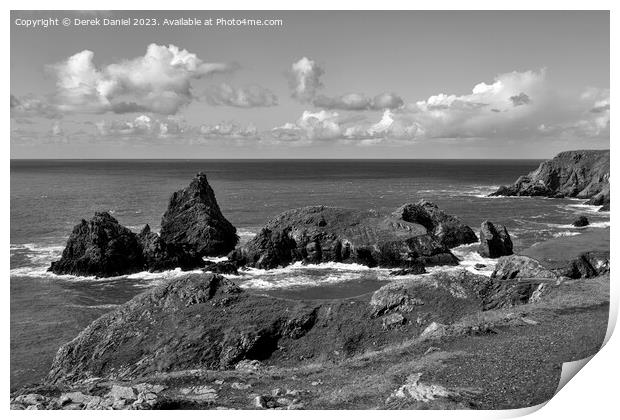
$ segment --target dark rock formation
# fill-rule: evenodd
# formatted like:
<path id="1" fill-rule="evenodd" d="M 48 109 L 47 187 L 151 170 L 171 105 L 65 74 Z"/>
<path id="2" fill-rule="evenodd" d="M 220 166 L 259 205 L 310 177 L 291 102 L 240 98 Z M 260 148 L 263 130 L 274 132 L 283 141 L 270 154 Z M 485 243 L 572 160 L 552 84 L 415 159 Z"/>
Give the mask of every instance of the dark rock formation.
<path id="1" fill-rule="evenodd" d="M 198 256 L 219 256 L 227 254 L 235 247 L 238 241 L 235 227 L 223 216 L 216 200 L 214 192 L 210 186 L 204 173 L 199 173 L 192 181 L 188 187 L 176 192 L 171 196 L 168 208 L 162 219 L 160 235 L 164 242 L 176 245 L 194 253 Z"/>
<path id="2" fill-rule="evenodd" d="M 369 266 L 396 267 L 409 267 L 420 263 L 428 265 L 455 264 L 459 261 L 434 235 L 430 234 L 424 226 L 392 216 L 382 216 L 373 211 L 367 211 L 317 206 L 286 211 L 268 222 L 258 234 L 244 246 L 233 251 L 229 256 L 230 260 L 235 261 L 240 265 L 269 269 L 287 265 L 295 261 L 314 263 L 334 261 L 348 263 L 357 263 Z"/>
<path id="3" fill-rule="evenodd" d="M 413 265 L 409 267 L 391 271 L 388 273 L 392 276 L 415 275 L 423 274 L 427 272 L 423 264 L 421 263 L 414 263 Z"/>
<path id="4" fill-rule="evenodd" d="M 415 204 L 406 204 L 400 207 L 393 215 L 407 222 L 419 224 L 423 226 L 427 229 L 428 233 L 436 237 L 445 247 L 452 248 L 460 245 L 478 242 L 478 239 L 473 230 L 459 219 L 440 210 L 438 206 L 431 202 L 425 200 L 421 200 Z"/>
<path id="5" fill-rule="evenodd" d="M 482 291 L 484 310 L 507 307 L 538 301 L 558 279 L 558 275 L 545 267 L 538 261 L 526 256 L 513 255 L 500 258 L 490 279 Z"/>
<path id="6" fill-rule="evenodd" d="M 161 237 L 155 233 L 151 231 L 150 226 L 147 224 L 137 236 L 142 252 L 145 268 L 151 271 L 160 271 L 178 268 L 186 270 L 204 266 L 205 264 L 201 257 L 193 253 L 186 250 L 181 246 L 165 243 Z"/>
<path id="7" fill-rule="evenodd" d="M 218 274 L 231 274 L 238 275 L 238 267 L 236 263 L 229 261 L 218 261 L 220 262 L 207 261 L 205 264 L 204 271 L 206 271 Z"/>
<path id="8" fill-rule="evenodd" d="M 587 217 L 585 216 L 578 216 L 580 217 L 576 218 L 572 225 L 576 227 L 584 227 L 589 225 L 589 221 Z"/>
<path id="9" fill-rule="evenodd" d="M 418 335 L 432 323 L 449 324 L 468 314 L 474 314 L 481 309 L 480 290 L 488 278 L 463 271 L 437 273 L 414 279 L 402 279 L 390 283 L 369 296 L 337 301 L 298 301 L 251 294 L 243 291 L 230 281 L 215 274 L 188 274 L 147 291 L 93 322 L 73 340 L 58 351 L 48 377 L 48 383 L 67 384 L 94 377 L 130 380 L 162 372 L 191 369 L 232 369 L 243 360 L 264 360 L 279 366 L 298 366 L 301 359 L 338 360 L 376 348 L 376 340 L 380 336 L 382 345 L 397 344 Z M 394 319 L 398 319 L 398 328 L 394 324 Z"/>
<path id="10" fill-rule="evenodd" d="M 563 152 L 552 159 L 544 162 L 534 171 L 527 175 L 519 177 L 513 185 L 500 187 L 492 196 L 533 196 L 556 197 L 572 197 L 586 199 L 590 199 L 589 204 L 605 206 L 609 208 L 610 195 L 609 190 L 610 166 L 610 150 L 579 150 Z"/>
<path id="11" fill-rule="evenodd" d="M 585 252 L 568 262 L 566 266 L 554 270 L 559 275 L 573 279 L 584 278 L 592 278 L 609 272 L 610 268 L 610 256 L 609 252 L 595 251 Z"/>
<path id="12" fill-rule="evenodd" d="M 505 226 L 499 225 L 497 227 L 488 221 L 485 221 L 481 224 L 479 254 L 484 257 L 494 258 L 513 254 L 513 245 L 509 234 Z"/>
<path id="13" fill-rule="evenodd" d="M 57 274 L 67 274 L 87 276 L 115 276 L 142 271 L 144 264 L 141 249 L 135 234 L 125 227 L 119 224 L 116 219 L 106 212 L 97 212 L 93 218 L 88 221 L 84 220 L 74 227 L 59 261 L 52 262 L 49 270 Z"/>

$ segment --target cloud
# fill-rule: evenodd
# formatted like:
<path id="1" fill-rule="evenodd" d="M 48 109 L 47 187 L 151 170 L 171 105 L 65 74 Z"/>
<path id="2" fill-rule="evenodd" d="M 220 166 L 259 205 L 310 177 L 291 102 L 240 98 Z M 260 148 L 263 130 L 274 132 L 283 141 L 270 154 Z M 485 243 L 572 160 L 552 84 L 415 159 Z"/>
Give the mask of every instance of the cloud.
<path id="1" fill-rule="evenodd" d="M 327 109 L 352 110 L 376 110 L 393 109 L 398 108 L 403 105 L 403 100 L 398 95 L 391 93 L 383 93 L 371 99 L 363 94 L 357 93 L 350 93 L 344 95 L 333 97 L 322 95 L 317 96 L 312 102 L 314 106 Z"/>
<path id="2" fill-rule="evenodd" d="M 514 95 L 509 98 L 512 102 L 513 106 L 527 105 L 531 102 L 530 97 L 526 94 L 522 92 L 518 95 Z"/>
<path id="3" fill-rule="evenodd" d="M 258 130 L 253 124 L 243 125 L 234 121 L 227 121 L 212 125 L 204 125 L 200 126 L 199 131 L 201 137 L 209 139 L 253 139 L 258 138 Z"/>
<path id="4" fill-rule="evenodd" d="M 50 119 L 56 119 L 62 116 L 56 107 L 44 98 L 38 98 L 32 95 L 21 97 L 19 98 L 11 94 L 10 97 L 10 110 L 12 118 L 37 117 L 49 118 Z"/>
<path id="5" fill-rule="evenodd" d="M 292 97 L 302 103 L 309 103 L 313 100 L 317 93 L 317 91 L 323 87 L 320 79 L 324 72 L 323 68 L 314 61 L 306 57 L 303 57 L 292 64 L 289 73 L 289 84 L 291 91 L 291 97 Z"/>
<path id="6" fill-rule="evenodd" d="M 306 57 L 302 57 L 301 59 L 293 63 L 289 72 L 289 84 L 291 91 L 291 97 L 305 104 L 311 104 L 316 107 L 332 110 L 333 109 L 354 111 L 373 110 L 395 109 L 403 105 L 403 101 L 401 97 L 393 93 L 385 92 L 376 96 L 371 98 L 362 93 L 351 93 L 335 96 L 331 96 L 318 93 L 324 87 L 321 78 L 325 72 L 323 68 L 314 61 Z"/>
<path id="7" fill-rule="evenodd" d="M 423 100 L 391 109 L 386 106 L 383 115 L 374 120 L 364 117 L 353 119 L 345 113 L 340 114 L 332 110 L 345 108 L 350 110 L 370 109 L 370 102 L 363 96 L 354 95 L 348 96 L 336 107 L 324 99 L 320 99 L 327 110 L 307 111 L 295 122 L 273 129 L 272 134 L 275 138 L 302 141 L 322 140 L 357 141 L 420 141 L 438 139 L 485 139 L 503 141 L 509 139 L 526 141 L 535 138 L 547 137 L 588 139 L 609 136 L 609 90 L 588 89 L 580 95 L 554 89 L 544 69 L 539 71 L 511 72 L 498 75 L 490 85 L 484 82 L 476 84 L 469 94 L 460 95 L 440 93 Z"/>
<path id="8" fill-rule="evenodd" d="M 240 88 L 236 88 L 226 83 L 223 83 L 217 86 L 214 86 L 207 90 L 205 97 L 206 101 L 212 105 L 218 106 L 220 105 L 244 108 L 265 107 L 270 107 L 278 104 L 278 99 L 276 95 L 268 89 L 256 85 L 248 86 Z"/>
<path id="9" fill-rule="evenodd" d="M 114 113 L 143 112 L 150 112 L 167 115 L 176 114 L 179 109 L 192 101 L 191 85 L 193 81 L 218 73 L 233 72 L 238 66 L 234 64 L 205 62 L 196 55 L 173 45 L 165 46 L 150 43 L 144 56 L 107 65 L 98 69 L 93 62 L 94 52 L 87 50 L 82 51 L 57 64 L 48 67 L 57 78 L 55 99 L 58 109 L 64 112 Z"/>
<path id="10" fill-rule="evenodd" d="M 157 119 L 147 115 L 141 115 L 131 120 L 122 120 L 102 121 L 94 123 L 98 136 L 121 138 L 127 139 L 143 137 L 147 139 L 158 138 L 164 138 L 174 136 L 179 136 L 185 132 L 184 124 L 178 119 L 171 117 L 163 119 Z"/>

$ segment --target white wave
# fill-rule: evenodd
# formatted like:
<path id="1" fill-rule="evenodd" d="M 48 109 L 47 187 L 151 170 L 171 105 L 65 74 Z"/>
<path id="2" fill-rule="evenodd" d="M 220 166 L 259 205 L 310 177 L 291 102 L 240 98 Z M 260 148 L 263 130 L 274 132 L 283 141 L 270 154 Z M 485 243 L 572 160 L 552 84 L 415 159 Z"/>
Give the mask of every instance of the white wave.
<path id="1" fill-rule="evenodd" d="M 569 231 L 562 231 L 553 234 L 553 237 L 567 237 L 579 235 L 581 234 L 581 232 Z"/>
<path id="2" fill-rule="evenodd" d="M 593 205 L 585 204 L 585 200 L 581 200 L 581 202 L 577 204 L 563 204 L 558 207 L 562 208 L 562 209 L 577 213 L 587 213 L 601 215 L 608 212 L 602 212 L 604 213 L 599 212 L 602 206 Z"/>
<path id="3" fill-rule="evenodd" d="M 269 269 L 247 268 L 240 271 L 240 276 L 279 276 L 289 274 L 299 274 L 299 272 L 310 272 L 314 271 L 315 273 L 332 270 L 332 271 L 355 272 L 367 272 L 381 270 L 385 270 L 389 271 L 388 269 L 372 268 L 359 264 L 349 264 L 334 262 L 329 262 L 317 264 L 304 264 L 298 260 L 297 262 L 282 268 Z"/>
<path id="4" fill-rule="evenodd" d="M 457 268 L 461 269 L 463 268 L 475 274 L 480 274 L 490 276 L 494 269 L 497 262 L 497 259 L 486 258 L 481 256 L 478 252 L 479 243 L 474 244 L 462 245 L 451 249 L 451 252 L 460 260 Z M 475 264 L 481 264 L 486 267 L 479 269 L 475 268 Z M 436 270 L 446 269 L 444 267 L 437 267 Z"/>
<path id="5" fill-rule="evenodd" d="M 203 257 L 203 260 L 209 262 L 215 263 L 224 262 L 229 260 L 227 256 L 224 256 L 220 257 Z"/>

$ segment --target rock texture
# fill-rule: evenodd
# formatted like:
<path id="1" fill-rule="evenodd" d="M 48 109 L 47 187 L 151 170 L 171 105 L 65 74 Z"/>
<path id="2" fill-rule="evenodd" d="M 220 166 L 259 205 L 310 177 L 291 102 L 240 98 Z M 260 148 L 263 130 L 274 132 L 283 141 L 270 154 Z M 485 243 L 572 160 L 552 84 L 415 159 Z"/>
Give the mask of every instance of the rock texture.
<path id="1" fill-rule="evenodd" d="M 351 300 L 326 301 L 295 301 L 251 294 L 243 291 L 230 281 L 216 274 L 188 274 L 147 291 L 95 321 L 74 339 L 58 351 L 48 377 L 49 384 L 74 383 L 95 377 L 128 380 L 174 370 L 197 369 L 232 369 L 244 360 L 255 361 L 268 360 L 281 366 L 298 366 L 300 360 L 310 358 L 339 360 L 373 348 L 379 333 L 384 346 L 419 335 L 432 322 L 448 324 L 465 315 L 478 312 L 482 304 L 481 291 L 488 278 L 464 271 L 442 272 L 415 279 L 401 279 L 384 286 L 372 295 Z"/>
<path id="2" fill-rule="evenodd" d="M 431 202 L 425 200 L 421 200 L 414 204 L 406 204 L 399 208 L 393 215 L 407 222 L 419 224 L 425 227 L 429 233 L 439 240 L 439 242 L 449 248 L 477 242 L 478 240 L 473 230 L 459 219 L 440 210 L 438 206 Z"/>
<path id="3" fill-rule="evenodd" d="M 497 258 L 502 256 L 511 255 L 513 252 L 513 245 L 509 234 L 505 226 L 501 225 L 496 226 L 489 221 L 485 221 L 481 225 L 480 236 L 479 254 L 484 257 L 491 258 Z"/>
<path id="4" fill-rule="evenodd" d="M 590 278 L 605 274 L 610 271 L 610 256 L 609 252 L 597 251 L 589 251 L 581 254 L 568 262 L 565 267 L 562 267 L 554 270 L 559 275 L 573 279 L 584 278 Z"/>
<path id="5" fill-rule="evenodd" d="M 287 265 L 295 261 L 303 261 L 309 263 L 316 263 L 332 261 L 386 267 L 405 267 L 421 263 L 426 265 L 449 264 L 456 264 L 458 260 L 440 240 L 432 234 L 421 224 L 409 222 L 395 216 L 383 216 L 374 211 L 366 211 L 320 206 L 313 206 L 286 211 L 268 222 L 256 236 L 244 246 L 231 253 L 228 257 L 239 264 L 258 268 L 269 269 Z"/>
<path id="6" fill-rule="evenodd" d="M 227 254 L 235 247 L 238 241 L 235 228 L 223 215 L 216 200 L 215 195 L 204 173 L 198 173 L 188 187 L 176 192 L 171 196 L 168 208 L 162 219 L 160 235 L 163 241 L 183 247 L 199 256 L 219 256 Z"/>
<path id="7" fill-rule="evenodd" d="M 484 299 L 483 310 L 507 307 L 534 302 L 541 298 L 559 278 L 555 272 L 546 268 L 538 261 L 527 256 L 511 255 L 499 259 L 489 281 L 485 286 L 483 291 Z"/>
<path id="8" fill-rule="evenodd" d="M 578 216 L 572 224 L 573 226 L 578 227 L 584 227 L 589 225 L 589 221 L 587 217 L 585 216 Z"/>
<path id="9" fill-rule="evenodd" d="M 533 196 L 556 197 L 572 197 L 584 199 L 589 199 L 588 204 L 601 205 L 608 209 L 610 201 L 609 179 L 610 175 L 610 150 L 579 150 L 562 152 L 552 159 L 544 162 L 534 171 L 527 175 L 519 177 L 513 185 L 500 187 L 492 196 Z"/>
<path id="10" fill-rule="evenodd" d="M 148 223 L 137 236 L 140 245 L 144 263 L 146 269 L 150 271 L 160 271 L 178 268 L 186 270 L 201 267 L 205 264 L 201 257 L 187 250 L 183 247 L 175 244 L 167 244 L 161 237 L 151 230 Z"/>
<path id="11" fill-rule="evenodd" d="M 137 272 L 143 270 L 144 264 L 141 249 L 135 234 L 125 227 L 119 224 L 116 219 L 106 212 L 97 212 L 93 218 L 88 221 L 83 219 L 73 230 L 63 251 L 61 259 L 52 263 L 49 270 L 57 274 L 67 274 L 87 276 L 114 276 Z"/>

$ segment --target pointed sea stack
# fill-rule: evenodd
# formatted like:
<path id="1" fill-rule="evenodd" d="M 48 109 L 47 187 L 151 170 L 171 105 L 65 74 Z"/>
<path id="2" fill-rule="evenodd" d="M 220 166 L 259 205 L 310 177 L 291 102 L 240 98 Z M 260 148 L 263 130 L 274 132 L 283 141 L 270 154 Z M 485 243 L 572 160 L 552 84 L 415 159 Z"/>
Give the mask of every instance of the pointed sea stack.
<path id="1" fill-rule="evenodd" d="M 167 210 L 162 218 L 160 236 L 164 242 L 178 246 L 198 256 L 218 256 L 225 255 L 236 247 L 238 240 L 235 227 L 223 216 L 216 200 L 215 195 L 204 173 L 198 173 L 188 187 L 176 192 L 171 196 Z"/>
<path id="2" fill-rule="evenodd" d="M 479 254 L 484 257 L 491 258 L 496 258 L 513 254 L 513 245 L 509 234 L 505 226 L 499 225 L 497 227 L 488 221 L 484 221 L 481 225 L 480 236 Z"/>

